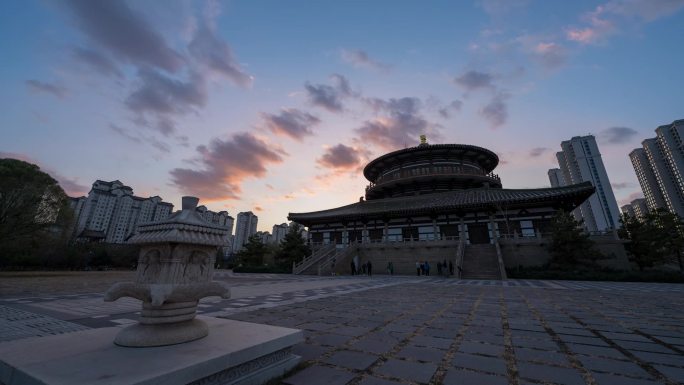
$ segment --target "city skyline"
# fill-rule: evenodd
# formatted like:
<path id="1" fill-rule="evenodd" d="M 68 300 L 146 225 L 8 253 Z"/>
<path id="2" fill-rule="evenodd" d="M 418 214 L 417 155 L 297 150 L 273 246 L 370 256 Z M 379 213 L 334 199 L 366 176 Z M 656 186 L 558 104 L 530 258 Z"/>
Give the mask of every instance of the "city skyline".
<path id="1" fill-rule="evenodd" d="M 430 143 L 462 143 L 487 147 L 502 159 L 497 171 L 507 189 L 549 186 L 547 170 L 558 166 L 554 155 L 563 139 L 595 134 L 617 200 L 621 206 L 643 196 L 628 155 L 659 126 L 683 118 L 677 92 L 684 84 L 679 66 L 684 56 L 679 46 L 684 36 L 684 1 L 627 0 L 562 2 L 502 1 L 434 2 L 427 5 L 410 2 L 336 3 L 291 2 L 286 5 L 261 2 L 92 2 L 75 0 L 56 3 L 33 1 L 0 3 L 0 41 L 7 58 L 0 72 L 2 103 L 0 157 L 14 157 L 36 163 L 57 179 L 70 196 L 86 195 L 93 180 L 122 180 L 141 196 L 161 196 L 166 202 L 179 202 L 182 195 L 195 195 L 212 211 L 253 212 L 259 217 L 259 230 L 266 231 L 285 220 L 289 212 L 313 211 L 357 201 L 368 183 L 360 171 L 369 160 L 391 151 L 416 145 L 423 133 Z"/>

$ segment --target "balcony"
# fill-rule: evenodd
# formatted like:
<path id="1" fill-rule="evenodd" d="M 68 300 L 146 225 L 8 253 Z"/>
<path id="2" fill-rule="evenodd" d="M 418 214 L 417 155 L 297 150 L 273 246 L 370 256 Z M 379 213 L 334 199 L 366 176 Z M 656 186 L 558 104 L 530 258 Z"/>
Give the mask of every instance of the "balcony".
<path id="1" fill-rule="evenodd" d="M 367 185 L 366 192 L 378 187 L 391 184 L 397 181 L 406 181 L 415 179 L 419 179 L 439 177 L 441 180 L 442 177 L 458 179 L 467 179 L 470 177 L 475 177 L 485 182 L 489 179 L 490 185 L 501 187 L 501 180 L 499 176 L 493 173 L 485 174 L 476 170 L 462 169 L 456 171 L 448 170 L 438 170 L 432 169 L 425 171 L 425 169 L 413 169 L 411 170 L 404 170 L 390 174 L 384 175 Z"/>

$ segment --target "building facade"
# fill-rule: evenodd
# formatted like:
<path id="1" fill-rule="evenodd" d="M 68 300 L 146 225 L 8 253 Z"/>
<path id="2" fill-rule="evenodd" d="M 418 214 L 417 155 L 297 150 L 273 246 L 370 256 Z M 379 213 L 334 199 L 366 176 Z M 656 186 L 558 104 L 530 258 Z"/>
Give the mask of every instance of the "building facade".
<path id="1" fill-rule="evenodd" d="M 289 226 L 286 222 L 281 224 L 277 224 L 273 226 L 271 236 L 272 234 L 272 242 L 278 244 L 282 243 L 281 242 L 285 237 L 288 232 L 289 228 Z"/>
<path id="2" fill-rule="evenodd" d="M 629 155 L 631 161 L 650 210 L 664 208 L 684 218 L 684 148 L 681 138 L 684 133 L 684 120 L 676 120 L 672 124 L 659 126 L 655 131 L 657 137 L 644 140 L 641 148 L 634 149 Z"/>
<path id="3" fill-rule="evenodd" d="M 556 155 L 564 181 L 567 185 L 585 182 L 590 182 L 596 189 L 595 193 L 572 212 L 578 220 L 583 220 L 585 228 L 590 232 L 611 230 L 619 227 L 619 218 L 620 212 L 597 144 L 593 135 L 575 137 L 561 143 L 561 150 Z"/>
<path id="4" fill-rule="evenodd" d="M 74 236 L 80 240 L 100 241 L 110 243 L 125 243 L 127 238 L 134 233 L 139 223 L 163 220 L 171 214 L 174 205 L 163 201 L 157 196 L 146 198 L 134 196 L 132 188 L 117 180 L 109 182 L 97 180 L 93 184 L 87 197 L 76 198 L 71 202 L 74 209 L 76 223 Z"/>
<path id="5" fill-rule="evenodd" d="M 237 216 L 235 228 L 235 233 L 233 245 L 233 252 L 236 253 L 243 248 L 244 244 L 246 244 L 250 236 L 256 234 L 257 223 L 258 221 L 258 217 L 250 211 L 246 212 L 240 212 Z"/>
<path id="6" fill-rule="evenodd" d="M 499 161 L 497 154 L 481 147 L 459 144 L 422 145 L 391 152 L 371 161 L 364 169 L 364 175 L 370 182 L 366 189 L 365 199 L 353 204 L 326 210 L 304 213 L 290 213 L 287 218 L 307 227 L 309 242 L 313 244 L 337 244 L 448 240 L 459 240 L 467 244 L 493 244 L 498 237 L 536 237 L 548 230 L 551 219 L 558 209 L 573 210 L 595 192 L 594 186 L 587 182 L 559 187 L 534 189 L 503 189 L 500 178 L 492 173 Z"/>
<path id="7" fill-rule="evenodd" d="M 86 197 L 70 198 L 70 205 L 74 213 L 75 223 L 72 236 L 79 241 L 94 241 L 110 243 L 126 243 L 127 239 L 134 234 L 139 224 L 164 220 L 170 216 L 173 210 L 173 205 L 156 196 L 146 198 L 135 196 L 131 187 L 125 185 L 117 180 L 109 182 L 98 180 L 93 183 L 90 193 Z M 200 215 L 213 224 L 232 230 L 233 218 L 223 211 L 217 213 L 209 210 L 203 205 L 196 209 Z"/>
<path id="8" fill-rule="evenodd" d="M 561 187 L 566 185 L 563 175 L 562 171 L 558 168 L 548 169 L 548 175 L 551 186 L 552 187 Z"/>
<path id="9" fill-rule="evenodd" d="M 627 216 L 638 218 L 640 218 L 648 214 L 649 210 L 647 203 L 645 198 L 642 198 L 633 200 L 630 204 L 623 205 L 621 208 L 622 213 Z"/>

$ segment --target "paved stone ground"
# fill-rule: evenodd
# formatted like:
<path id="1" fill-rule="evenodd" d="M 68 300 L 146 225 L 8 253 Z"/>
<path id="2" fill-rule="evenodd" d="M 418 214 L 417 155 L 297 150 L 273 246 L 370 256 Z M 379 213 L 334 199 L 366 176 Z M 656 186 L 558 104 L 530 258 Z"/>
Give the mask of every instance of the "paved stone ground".
<path id="1" fill-rule="evenodd" d="M 219 278 L 230 280 L 242 297 L 221 301 L 205 301 L 200 305 L 202 314 L 303 329 L 307 340 L 293 349 L 304 358 L 298 369 L 283 379 L 283 384 L 477 384 L 560 384 L 620 385 L 641 384 L 684 384 L 684 285 L 663 284 L 547 281 L 462 281 L 417 277 L 309 277 L 283 277 L 244 275 Z M 138 305 L 134 300 L 103 304 L 101 294 L 79 294 L 71 296 L 8 298 L 0 301 L 0 341 L 25 337 L 74 331 L 86 327 L 101 327 L 134 322 Z"/>

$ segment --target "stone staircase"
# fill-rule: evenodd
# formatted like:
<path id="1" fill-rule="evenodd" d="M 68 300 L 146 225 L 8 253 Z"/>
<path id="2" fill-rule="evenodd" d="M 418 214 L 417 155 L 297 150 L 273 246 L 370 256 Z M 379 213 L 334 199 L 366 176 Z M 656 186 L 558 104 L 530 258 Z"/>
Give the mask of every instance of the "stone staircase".
<path id="1" fill-rule="evenodd" d="M 461 279 L 479 279 L 498 280 L 502 279 L 495 245 L 487 244 L 478 244 L 474 245 L 466 245 L 463 259 L 462 274 Z"/>

